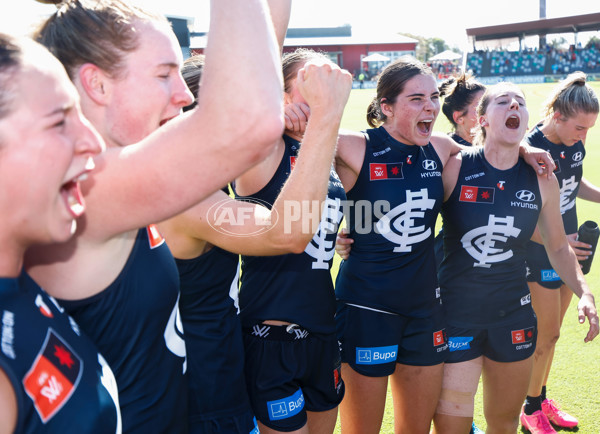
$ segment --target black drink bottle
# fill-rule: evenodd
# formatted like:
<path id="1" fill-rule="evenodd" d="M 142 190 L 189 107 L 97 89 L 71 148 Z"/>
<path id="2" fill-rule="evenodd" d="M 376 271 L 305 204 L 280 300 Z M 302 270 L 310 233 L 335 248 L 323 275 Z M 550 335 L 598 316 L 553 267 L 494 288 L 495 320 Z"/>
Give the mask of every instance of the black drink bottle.
<path id="1" fill-rule="evenodd" d="M 600 230 L 598 226 L 595 222 L 591 221 L 586 221 L 579 227 L 578 234 L 578 241 L 579 241 L 592 245 L 591 253 L 587 259 L 580 262 L 582 269 L 583 274 L 587 274 L 590 270 L 591 264 L 593 259 L 599 236 Z"/>

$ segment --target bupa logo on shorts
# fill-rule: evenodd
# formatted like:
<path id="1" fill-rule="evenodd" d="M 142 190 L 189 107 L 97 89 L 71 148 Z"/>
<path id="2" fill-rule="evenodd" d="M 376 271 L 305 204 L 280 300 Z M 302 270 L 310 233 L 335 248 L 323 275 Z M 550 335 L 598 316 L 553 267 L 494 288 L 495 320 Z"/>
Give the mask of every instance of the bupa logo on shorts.
<path id="1" fill-rule="evenodd" d="M 583 158 L 583 153 L 581 152 L 575 152 L 577 153 L 573 154 L 572 159 L 573 161 L 578 162 L 582 160 Z"/>
<path id="2" fill-rule="evenodd" d="M 437 163 L 433 160 L 432 160 L 427 159 L 422 162 L 422 165 L 425 170 L 432 171 L 437 169 Z"/>
<path id="3" fill-rule="evenodd" d="M 397 357 L 398 345 L 393 346 L 377 347 L 356 347 L 356 363 L 364 365 L 374 365 L 387 363 L 395 361 Z"/>
<path id="4" fill-rule="evenodd" d="M 470 349 L 470 342 L 473 342 L 473 337 L 451 337 L 448 339 L 449 349 L 450 352 L 466 350 Z"/>
<path id="5" fill-rule="evenodd" d="M 545 270 L 541 270 L 541 281 L 544 282 L 552 282 L 561 280 L 560 276 L 558 275 L 554 269 L 547 269 Z"/>
<path id="6" fill-rule="evenodd" d="M 520 344 L 531 341 L 533 340 L 534 336 L 535 327 L 531 327 L 519 330 L 515 330 L 511 331 L 512 343 L 516 345 L 516 344 Z"/>
<path id="7" fill-rule="evenodd" d="M 301 389 L 298 389 L 294 394 L 285 398 L 267 402 L 268 413 L 270 421 L 284 419 L 292 417 L 300 413 L 304 407 L 305 400 Z"/>
<path id="8" fill-rule="evenodd" d="M 532 192 L 528 190 L 520 190 L 515 194 L 517 198 L 518 199 L 525 202 L 531 202 L 536 199 L 535 198 L 535 194 Z"/>

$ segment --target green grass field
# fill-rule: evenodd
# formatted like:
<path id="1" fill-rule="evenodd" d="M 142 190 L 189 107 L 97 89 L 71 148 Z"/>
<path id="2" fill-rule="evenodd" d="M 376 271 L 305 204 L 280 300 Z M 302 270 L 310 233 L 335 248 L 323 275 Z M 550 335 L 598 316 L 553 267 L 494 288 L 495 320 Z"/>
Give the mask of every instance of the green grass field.
<path id="1" fill-rule="evenodd" d="M 574 298 L 561 331 L 561 337 L 557 344 L 554 362 L 548 385 L 548 394 L 561 403 L 564 409 L 579 418 L 580 422 L 578 432 L 584 434 L 596 434 L 600 433 L 600 348 L 600 337 L 585 345 L 583 341 L 588 326 L 579 325 L 577 320 L 576 297 Z M 375 94 L 375 89 L 356 89 L 352 92 L 342 120 L 342 128 L 358 131 L 368 128 L 365 117 L 366 108 Z M 600 185 L 600 168 L 595 168 L 600 162 L 600 119 L 596 126 L 588 132 L 584 170 L 585 177 L 596 185 Z M 541 106 L 554 84 L 521 85 L 525 94 L 530 115 L 530 128 L 540 119 Z M 578 200 L 578 215 L 580 224 L 586 220 L 600 221 L 600 204 Z M 593 263 L 591 271 L 586 277 L 600 305 L 600 258 Z M 388 392 L 387 404 L 381 433 L 393 433 L 392 394 Z M 479 428 L 485 430 L 485 420 L 483 416 L 481 386 L 476 398 L 475 421 Z M 450 125 L 443 114 L 439 114 L 434 130 L 442 132 L 450 132 Z M 598 95 L 600 95 L 600 82 L 590 83 Z M 336 255 L 333 273 L 335 277 L 340 258 Z M 340 432 L 339 421 L 335 433 Z"/>

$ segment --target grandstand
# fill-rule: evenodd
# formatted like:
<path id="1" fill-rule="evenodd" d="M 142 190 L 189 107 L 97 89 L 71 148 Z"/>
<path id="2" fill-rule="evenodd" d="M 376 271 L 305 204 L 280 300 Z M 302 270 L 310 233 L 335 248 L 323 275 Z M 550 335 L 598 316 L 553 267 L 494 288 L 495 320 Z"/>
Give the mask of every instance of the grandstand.
<path id="1" fill-rule="evenodd" d="M 474 51 L 467 54 L 464 65 L 466 70 L 469 70 L 482 79 L 494 82 L 508 76 L 514 81 L 533 82 L 553 81 L 571 72 L 578 70 L 585 72 L 600 80 L 600 43 L 590 43 L 583 47 L 578 43 L 562 49 L 557 49 L 545 44 L 534 49 L 522 49 L 522 40 L 528 36 L 539 36 L 542 44 L 547 34 L 574 33 L 576 41 L 578 32 L 600 30 L 600 13 L 590 14 L 501 25 L 468 29 L 466 31 L 473 44 Z M 485 50 L 477 47 L 478 42 L 496 40 L 512 40 L 519 40 L 519 51 L 499 50 Z"/>

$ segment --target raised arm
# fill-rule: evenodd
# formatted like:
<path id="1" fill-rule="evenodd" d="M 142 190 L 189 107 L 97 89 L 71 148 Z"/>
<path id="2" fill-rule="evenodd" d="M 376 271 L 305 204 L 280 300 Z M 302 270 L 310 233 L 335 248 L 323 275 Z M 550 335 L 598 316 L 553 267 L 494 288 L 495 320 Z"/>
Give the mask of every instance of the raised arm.
<path id="1" fill-rule="evenodd" d="M 556 179 L 553 175 L 550 179 L 543 177 L 538 178 L 543 202 L 542 208 L 538 222 L 538 228 L 552 266 L 565 282 L 580 299 L 578 306 L 579 323 L 583 323 L 587 316 L 589 323 L 589 329 L 584 341 L 588 342 L 592 340 L 598 335 L 599 330 L 598 317 L 594 297 L 587 284 L 581 270 L 575 254 L 567 241 L 559 209 L 559 191 Z"/>
<path id="2" fill-rule="evenodd" d="M 283 130 L 282 103 L 282 85 L 279 53 L 269 13 L 264 0 L 212 0 L 211 7 L 210 36 L 206 50 L 206 60 L 197 108 L 173 120 L 137 144 L 108 151 L 98 159 L 96 172 L 87 184 L 87 236 L 102 239 L 154 222 L 163 220 L 188 208 L 218 189 L 270 153 Z"/>
<path id="3" fill-rule="evenodd" d="M 174 255 L 192 257 L 197 256 L 206 241 L 232 252 L 250 255 L 271 255 L 302 252 L 317 230 L 320 220 L 321 206 L 326 196 L 340 121 L 351 87 L 351 74 L 332 64 L 319 65 L 309 64 L 298 73 L 298 88 L 313 111 L 295 165 L 271 210 L 257 204 L 234 200 L 222 192 L 218 192 L 182 215 L 159 225 Z"/>

